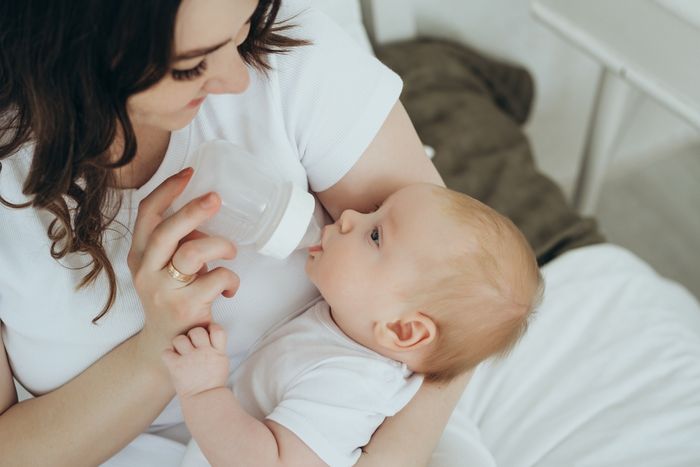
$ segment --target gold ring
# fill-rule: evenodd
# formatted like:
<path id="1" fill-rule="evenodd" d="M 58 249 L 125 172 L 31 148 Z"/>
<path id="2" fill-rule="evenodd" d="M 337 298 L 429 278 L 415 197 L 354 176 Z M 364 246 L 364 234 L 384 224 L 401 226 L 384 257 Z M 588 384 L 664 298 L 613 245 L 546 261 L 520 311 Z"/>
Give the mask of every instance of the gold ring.
<path id="1" fill-rule="evenodd" d="M 196 278 L 197 274 L 184 274 L 177 269 L 173 264 L 172 258 L 167 265 L 167 271 L 170 276 L 177 281 L 182 282 L 188 284 L 192 282 Z"/>

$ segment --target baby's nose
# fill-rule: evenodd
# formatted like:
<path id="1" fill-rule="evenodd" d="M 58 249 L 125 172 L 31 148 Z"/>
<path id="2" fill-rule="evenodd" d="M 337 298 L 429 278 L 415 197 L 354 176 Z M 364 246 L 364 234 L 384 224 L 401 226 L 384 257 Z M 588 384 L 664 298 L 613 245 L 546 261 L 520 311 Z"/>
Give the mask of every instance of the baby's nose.
<path id="1" fill-rule="evenodd" d="M 341 215 L 339 219 L 339 227 L 340 233 L 349 233 L 352 229 L 352 210 L 345 210 Z"/>

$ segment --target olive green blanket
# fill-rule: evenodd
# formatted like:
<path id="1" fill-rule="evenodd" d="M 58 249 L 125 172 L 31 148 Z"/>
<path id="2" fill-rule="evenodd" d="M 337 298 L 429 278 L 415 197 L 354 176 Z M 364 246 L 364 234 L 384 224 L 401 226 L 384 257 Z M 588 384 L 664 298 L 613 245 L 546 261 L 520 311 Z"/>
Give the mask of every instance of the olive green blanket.
<path id="1" fill-rule="evenodd" d="M 525 69 L 488 58 L 462 45 L 436 39 L 421 39 L 413 41 L 393 44 L 379 48 L 376 52 L 378 57 L 404 79 L 404 88 L 401 98 L 423 142 L 436 150 L 434 163 L 449 187 L 473 196 L 507 216 L 523 231 L 536 253 L 539 263 L 543 264 L 570 249 L 604 241 L 593 219 L 583 218 L 568 204 L 560 188 L 536 168 L 527 139 L 519 126 L 527 120 L 534 93 L 533 79 Z"/>

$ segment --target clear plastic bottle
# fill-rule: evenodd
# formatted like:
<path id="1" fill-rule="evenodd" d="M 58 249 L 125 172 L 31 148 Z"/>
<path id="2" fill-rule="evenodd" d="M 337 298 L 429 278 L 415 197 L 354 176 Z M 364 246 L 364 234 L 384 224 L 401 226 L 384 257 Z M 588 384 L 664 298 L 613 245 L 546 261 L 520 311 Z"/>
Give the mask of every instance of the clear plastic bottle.
<path id="1" fill-rule="evenodd" d="M 250 245 L 262 254 L 283 260 L 296 249 L 308 247 L 320 243 L 321 227 L 314 212 L 320 208 L 312 194 L 277 176 L 273 170 L 266 171 L 246 150 L 227 141 L 215 140 L 201 145 L 194 155 L 194 173 L 186 188 L 173 204 L 173 208 L 177 210 L 193 199 L 213 191 L 218 193 L 222 201 L 221 209 L 214 217 L 201 226 L 200 230 L 208 234 L 229 237 L 240 246 Z"/>

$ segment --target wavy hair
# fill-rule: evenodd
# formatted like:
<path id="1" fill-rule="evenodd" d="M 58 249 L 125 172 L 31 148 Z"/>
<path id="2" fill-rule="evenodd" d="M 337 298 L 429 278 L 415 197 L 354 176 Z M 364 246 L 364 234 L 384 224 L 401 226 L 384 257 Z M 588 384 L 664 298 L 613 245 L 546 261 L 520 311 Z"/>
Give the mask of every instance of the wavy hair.
<path id="1" fill-rule="evenodd" d="M 174 49 L 173 42 L 175 23 L 180 0 L 19 0 L 0 0 L 0 163 L 28 143 L 34 144 L 31 166 L 22 191 L 31 200 L 16 205 L 0 196 L 0 203 L 13 209 L 32 207 L 50 212 L 54 217 L 46 232 L 51 242 L 50 254 L 57 261 L 72 253 L 88 253 L 92 259 L 77 289 L 93 283 L 102 271 L 107 275 L 109 286 L 107 301 L 100 313 L 93 320 L 94 324 L 110 309 L 116 299 L 116 276 L 103 245 L 103 234 L 116 216 L 122 199 L 110 199 L 114 182 L 114 169 L 129 164 L 137 153 L 137 144 L 134 129 L 127 113 L 127 98 L 158 83 L 170 70 Z M 249 35 L 237 49 L 247 64 L 261 71 L 269 70 L 267 54 L 287 52 L 291 47 L 305 45 L 306 41 L 288 38 L 282 34 L 291 25 L 275 23 L 281 0 L 260 0 L 252 16 Z M 122 154 L 116 162 L 110 159 L 109 151 L 118 133 L 123 137 Z"/>

